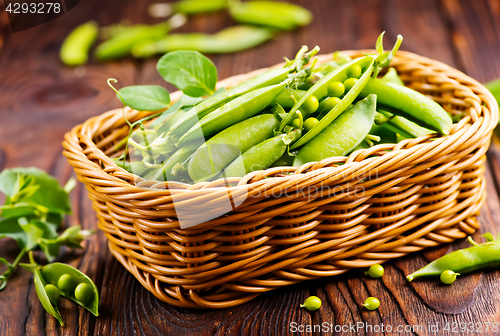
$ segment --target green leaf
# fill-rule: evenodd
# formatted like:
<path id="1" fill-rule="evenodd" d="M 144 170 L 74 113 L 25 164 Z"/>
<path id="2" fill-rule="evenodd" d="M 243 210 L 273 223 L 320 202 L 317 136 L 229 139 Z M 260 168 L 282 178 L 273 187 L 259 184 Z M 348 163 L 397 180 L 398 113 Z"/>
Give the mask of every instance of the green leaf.
<path id="1" fill-rule="evenodd" d="M 43 229 L 39 228 L 35 225 L 29 223 L 25 217 L 23 217 L 18 220 L 19 224 L 22 229 L 26 234 L 27 239 L 26 248 L 27 250 L 31 250 L 35 248 L 38 244 L 38 239 L 42 237 L 44 232 Z"/>
<path id="2" fill-rule="evenodd" d="M 200 53 L 196 51 L 181 50 L 168 53 L 161 57 L 157 64 L 157 69 L 160 74 L 167 82 L 172 84 L 189 96 L 194 97 L 199 97 L 214 94 L 217 80 L 217 70 L 212 61 Z"/>
<path id="3" fill-rule="evenodd" d="M 11 218 L 26 217 L 39 214 L 37 208 L 29 203 L 24 202 L 12 204 L 8 198 L 6 202 L 3 207 L 1 205 L 0 208 L 2 210 L 1 215 L 6 218 Z"/>
<path id="4" fill-rule="evenodd" d="M 35 248 L 38 244 L 40 238 L 49 239 L 53 239 L 57 237 L 57 233 L 51 225 L 44 222 L 38 220 L 34 220 L 28 221 L 28 219 L 24 217 L 18 219 L 19 224 L 22 229 L 26 233 L 27 239 L 26 249 L 31 250 Z"/>
<path id="5" fill-rule="evenodd" d="M 385 31 L 379 35 L 379 36 L 376 42 L 376 49 L 377 53 L 382 54 L 384 53 L 383 42 L 383 37 L 385 33 Z"/>
<path id="6" fill-rule="evenodd" d="M 495 239 L 493 235 L 491 234 L 493 233 L 488 232 L 480 236 L 485 238 L 487 242 L 491 242 L 495 241 Z"/>
<path id="7" fill-rule="evenodd" d="M 41 249 L 44 253 L 48 261 L 51 262 L 55 260 L 59 254 L 60 246 L 60 245 L 57 241 L 53 240 L 44 240 L 40 239 L 39 241 L 39 245 Z"/>
<path id="8" fill-rule="evenodd" d="M 71 206 L 68 194 L 64 190 L 59 184 L 57 180 L 43 171 L 37 168 L 32 167 L 30 168 L 21 168 L 7 169 L 0 173 L 0 192 L 4 193 L 8 199 L 13 196 L 14 188 L 19 174 L 23 174 L 27 176 L 31 176 L 34 180 L 33 184 L 39 187 L 32 195 L 23 198 L 23 202 L 30 203 L 31 206 L 36 205 L 47 208 L 50 213 L 66 214 L 71 212 Z M 23 208 L 26 216 L 30 209 L 33 214 L 33 209 Z M 2 216 L 6 217 L 6 216 L 3 209 Z M 8 216 L 11 217 L 15 215 L 11 214 Z"/>
<path id="9" fill-rule="evenodd" d="M 118 92 L 126 106 L 128 106 L 139 111 L 155 111 L 164 109 L 169 107 L 170 103 L 170 99 L 169 92 L 164 88 L 157 85 L 135 85 L 121 88 Z"/>
<path id="10" fill-rule="evenodd" d="M 19 248 L 21 249 L 25 246 L 27 242 L 27 238 L 26 234 L 20 226 L 18 222 L 17 218 L 7 218 L 0 221 L 0 239 L 5 237 L 9 237 L 13 239 L 17 242 Z"/>

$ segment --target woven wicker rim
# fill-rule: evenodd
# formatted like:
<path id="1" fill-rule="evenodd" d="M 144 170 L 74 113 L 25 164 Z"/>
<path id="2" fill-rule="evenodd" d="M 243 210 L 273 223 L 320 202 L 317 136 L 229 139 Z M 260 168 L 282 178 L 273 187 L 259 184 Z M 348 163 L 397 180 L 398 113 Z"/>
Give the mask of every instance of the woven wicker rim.
<path id="1" fill-rule="evenodd" d="M 428 141 L 433 136 L 425 136 L 417 139 L 405 140 L 397 144 L 381 144 L 365 150 L 359 150 L 346 157 L 331 157 L 318 162 L 306 163 L 300 167 L 276 168 L 253 172 L 241 178 L 220 179 L 212 182 L 202 182 L 192 185 L 180 182 L 169 182 L 166 190 L 164 182 L 156 183 L 145 181 L 117 166 L 108 156 L 113 150 L 102 151 L 103 143 L 95 143 L 94 139 L 107 131 L 122 127 L 122 132 L 117 132 L 114 138 L 106 138 L 108 142 L 124 135 L 124 123 L 121 108 L 112 110 L 101 115 L 90 119 L 82 125 L 76 126 L 72 133 L 68 133 L 63 144 L 66 149 L 64 153 L 71 160 L 74 154 L 79 154 L 79 161 L 84 161 L 93 172 L 92 177 L 113 181 L 117 185 L 125 187 L 137 197 L 143 193 L 152 193 L 147 188 L 157 188 L 156 196 L 166 196 L 186 192 L 191 197 L 216 192 L 226 193 L 235 191 L 241 186 L 252 184 L 253 189 L 268 187 L 286 188 L 292 185 L 304 185 L 308 180 L 329 178 L 332 174 L 355 178 L 364 174 L 372 167 L 382 167 L 403 168 L 408 161 L 420 162 L 437 153 L 444 157 L 459 145 L 465 147 L 478 142 L 489 142 L 491 133 L 498 121 L 498 106 L 493 96 L 483 85 L 459 71 L 443 63 L 405 51 L 399 51 L 390 65 L 404 70 L 406 61 L 412 60 L 413 75 L 426 77 L 430 83 L 438 85 L 443 92 L 454 91 L 455 96 L 463 97 L 463 101 L 455 103 L 465 108 L 467 113 L 451 130 L 449 135 Z M 217 87 L 230 87 L 270 69 L 263 68 L 248 73 L 231 77 L 219 82 Z M 446 98 L 439 98 L 429 94 L 426 82 L 420 85 L 413 83 L 409 87 L 425 93 L 453 114 L 462 113 L 446 106 Z M 126 116 L 131 122 L 140 119 L 152 113 L 127 110 Z M 358 57 L 373 50 L 343 51 L 348 55 Z M 331 54 L 319 55 L 319 64 L 333 58 Z M 171 94 L 172 103 L 178 100 L 183 93 L 178 91 Z M 74 145 L 81 142 L 88 147 L 84 150 L 78 145 L 74 149 Z M 92 157 L 81 158 L 83 154 L 92 152 Z M 227 187 L 228 181 L 238 186 Z M 102 162 L 106 168 L 102 169 L 97 162 Z M 415 69 L 415 61 L 422 65 Z M 74 138 L 75 133 L 80 133 L 79 139 Z M 281 67 L 284 63 L 280 63 L 272 67 Z M 279 173 L 294 174 L 285 176 Z M 271 180 L 271 176 L 280 176 Z M 407 80 L 403 74 L 402 79 Z"/>

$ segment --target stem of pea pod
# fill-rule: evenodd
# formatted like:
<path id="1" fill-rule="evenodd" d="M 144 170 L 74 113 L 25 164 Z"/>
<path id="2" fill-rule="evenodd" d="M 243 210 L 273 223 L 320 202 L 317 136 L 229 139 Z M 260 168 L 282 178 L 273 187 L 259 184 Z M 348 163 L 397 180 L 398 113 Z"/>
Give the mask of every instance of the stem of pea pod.
<path id="1" fill-rule="evenodd" d="M 8 268 L 1 276 L 0 274 L 0 291 L 4 289 L 7 285 L 8 279 L 14 271 L 15 269 L 26 252 L 26 247 L 23 247 L 23 248 L 18 255 L 12 264 L 7 264 Z"/>

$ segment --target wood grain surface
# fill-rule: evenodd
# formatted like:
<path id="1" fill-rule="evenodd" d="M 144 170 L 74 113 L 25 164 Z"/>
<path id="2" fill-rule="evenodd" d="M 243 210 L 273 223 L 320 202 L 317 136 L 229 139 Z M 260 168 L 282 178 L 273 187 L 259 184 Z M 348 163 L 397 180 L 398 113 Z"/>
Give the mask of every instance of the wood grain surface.
<path id="1" fill-rule="evenodd" d="M 100 233 L 87 242 L 85 251 L 64 250 L 59 260 L 79 268 L 94 280 L 100 291 L 100 317 L 96 318 L 74 304 L 62 299 L 59 306 L 66 325 L 63 329 L 44 310 L 36 297 L 31 273 L 21 269 L 14 274 L 5 290 L 0 293 L 0 335 L 287 335 L 291 334 L 316 335 L 472 335 L 479 331 L 483 335 L 500 334 L 500 326 L 486 330 L 486 322 L 500 323 L 500 271 L 491 270 L 462 276 L 450 287 L 431 280 L 406 282 L 404 276 L 449 251 L 469 246 L 466 240 L 432 249 L 384 264 L 386 272 L 382 279 L 368 279 L 359 271 L 352 271 L 344 275 L 308 282 L 267 293 L 248 303 L 235 308 L 215 311 L 178 309 L 158 300 L 141 286 L 110 254 L 104 234 Z M 86 66 L 84 75 L 61 65 L 58 59 L 58 49 L 70 29 L 90 19 L 106 25 L 126 19 L 134 23 L 159 21 L 147 17 L 147 5 L 153 1 L 97 0 L 81 0 L 77 7 L 65 15 L 47 24 L 14 34 L 0 27 L 0 169 L 19 166 L 36 166 L 46 170 L 64 182 L 74 174 L 61 153 L 63 135 L 75 125 L 120 105 L 106 83 L 108 77 L 118 78 L 120 86 L 135 84 L 164 84 L 155 69 L 156 59 L 140 62 L 129 59 L 103 64 L 93 60 Z M 500 77 L 500 1 L 496 0 L 313 0 L 296 0 L 313 11 L 315 18 L 312 24 L 297 31 L 282 33 L 273 40 L 251 50 L 235 54 L 210 56 L 217 67 L 220 79 L 277 63 L 285 56 L 291 57 L 301 45 L 319 45 L 324 53 L 345 49 L 371 48 L 380 32 L 385 29 L 388 46 L 400 32 L 404 37 L 402 48 L 442 61 L 483 82 Z M 500 144 L 495 137 L 488 155 L 486 176 L 488 197 L 479 219 L 482 226 L 474 238 L 485 232 L 498 233 L 500 218 Z M 96 228 L 96 217 L 84 187 L 80 184 L 71 194 L 74 213 L 67 218 L 66 225 L 81 225 L 87 229 Z M 233 23 L 227 12 L 191 17 L 179 31 L 214 32 Z M 299 308 L 299 304 L 310 295 L 318 295 L 324 303 L 319 311 L 311 313 Z M 13 260 L 18 253 L 16 244 L 7 238 L 0 241 L 0 256 Z M 378 310 L 368 311 L 360 305 L 369 295 L 379 298 L 382 304 Z M 316 331 L 293 332 L 295 325 L 310 328 L 316 327 Z M 330 324 L 344 326 L 344 332 L 330 329 Z M 324 322 L 328 324 L 328 330 L 318 330 Z M 349 326 L 362 327 L 353 332 Z M 396 331 L 397 325 L 404 328 L 402 332 Z M 375 331 L 384 324 L 384 331 Z M 36 254 L 42 263 L 43 255 Z"/>

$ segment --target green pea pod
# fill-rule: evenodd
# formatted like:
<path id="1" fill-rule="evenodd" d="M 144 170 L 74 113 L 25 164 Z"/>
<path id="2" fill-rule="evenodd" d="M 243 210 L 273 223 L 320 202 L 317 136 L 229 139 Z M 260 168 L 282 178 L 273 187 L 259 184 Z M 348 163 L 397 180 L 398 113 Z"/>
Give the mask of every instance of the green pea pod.
<path id="1" fill-rule="evenodd" d="M 289 88 L 285 88 L 275 99 L 275 103 L 280 105 L 283 107 L 288 109 L 293 107 L 298 100 L 307 92 L 303 90 L 297 90 Z"/>
<path id="2" fill-rule="evenodd" d="M 30 264 L 19 264 L 24 268 L 34 273 L 34 279 L 35 289 L 40 302 L 46 311 L 51 315 L 57 319 L 61 326 L 64 326 L 64 321 L 63 323 L 62 317 L 59 311 L 56 303 L 51 301 L 49 296 L 44 287 L 48 284 L 42 273 L 41 268 L 34 260 L 33 251 L 29 251 L 29 256 Z"/>
<path id="3" fill-rule="evenodd" d="M 273 114 L 263 114 L 247 119 L 224 130 L 213 137 L 198 148 L 191 158 L 188 167 L 188 171 L 189 175 L 194 182 L 205 181 L 218 176 L 223 169 L 239 156 L 255 145 L 271 137 L 275 128 L 279 125 L 279 119 Z"/>
<path id="4" fill-rule="evenodd" d="M 223 10 L 228 7 L 228 0 L 182 0 L 172 4 L 172 8 L 175 13 L 179 13 L 187 15 L 192 15 L 197 14 L 208 13 Z"/>
<path id="5" fill-rule="evenodd" d="M 74 291 L 67 292 L 61 291 L 61 295 L 71 300 L 89 311 L 95 316 L 99 316 L 98 312 L 99 300 L 98 289 L 92 280 L 82 272 L 66 264 L 60 263 L 52 263 L 41 267 L 41 272 L 48 283 L 58 286 L 58 281 L 61 276 L 68 273 L 74 280 L 76 286 L 82 283 L 88 285 L 92 290 L 92 296 L 86 304 L 76 299 Z"/>
<path id="6" fill-rule="evenodd" d="M 253 171 L 266 169 L 284 154 L 289 144 L 296 140 L 300 137 L 301 132 L 298 128 L 286 134 L 282 134 L 266 140 L 254 146 L 233 161 L 229 166 L 225 168 L 222 174 L 226 177 L 241 177 Z"/>
<path id="7" fill-rule="evenodd" d="M 123 22 L 112 24 L 107 26 L 101 27 L 100 32 L 100 38 L 104 40 L 110 39 L 117 35 L 122 34 L 135 27 L 140 26 L 138 25 L 131 26 L 127 20 L 121 21 Z"/>
<path id="8" fill-rule="evenodd" d="M 391 113 L 402 116 L 416 123 L 421 126 L 435 131 L 442 135 L 448 135 L 453 123 L 451 118 L 448 114 L 438 103 L 418 92 L 412 89 L 399 85 L 387 82 L 383 80 L 371 78 L 360 93 L 360 97 L 365 97 L 371 94 L 376 94 L 379 106 L 384 109 L 389 109 Z"/>
<path id="9" fill-rule="evenodd" d="M 374 61 L 372 57 L 367 56 L 348 63 L 340 67 L 333 71 L 333 75 L 330 74 L 326 76 L 317 83 L 301 98 L 290 112 L 293 113 L 296 106 L 300 105 L 307 97 L 310 91 L 314 90 L 317 84 L 316 90 L 326 85 L 331 81 L 342 81 L 343 78 L 347 77 L 346 73 L 350 66 L 357 63 L 362 69 L 366 69 L 354 86 L 344 96 L 340 102 L 334 107 L 311 129 L 296 142 L 291 146 L 291 150 L 302 146 L 312 139 L 335 120 L 357 97 L 359 93 L 370 79 L 373 68 Z M 331 78 L 324 81 L 323 80 L 329 77 Z"/>
<path id="10" fill-rule="evenodd" d="M 426 266 L 407 276 L 407 280 L 410 282 L 415 278 L 427 276 L 438 276 L 443 272 L 447 270 L 462 274 L 467 273 L 486 268 L 497 268 L 500 264 L 500 241 L 494 241 L 492 242 L 488 242 L 452 252 L 430 263 Z"/>
<path id="11" fill-rule="evenodd" d="M 366 98 L 356 103 L 348 110 L 343 113 L 311 140 L 304 145 L 299 151 L 294 160 L 294 166 L 299 166 L 308 162 L 319 161 L 329 157 L 342 156 L 350 152 L 363 141 L 368 134 L 372 126 L 375 114 L 377 96 L 371 95 Z"/>
<path id="12" fill-rule="evenodd" d="M 314 95 L 319 99 L 317 100 L 322 100 L 327 94 L 327 88 L 330 83 L 336 81 L 342 82 L 347 79 L 347 71 L 350 66 L 357 64 L 366 67 L 366 71 L 370 71 L 373 67 L 373 58 L 368 56 L 369 57 L 359 58 L 345 64 L 335 69 L 327 74 L 306 91 L 306 92 L 295 104 L 291 109 L 289 115 L 281 121 L 279 131 L 283 130 L 286 125 L 292 120 L 294 114 L 302 105 L 308 98 Z M 315 95 L 319 92 L 324 92 L 320 95 Z M 342 107 L 345 109 L 348 105 Z"/>
<path id="13" fill-rule="evenodd" d="M 134 161 L 130 162 L 126 162 L 124 167 L 123 168 L 129 172 L 136 175 L 140 176 L 144 176 L 151 169 L 149 168 L 144 166 L 141 161 Z M 122 167 L 123 163 L 123 160 L 118 158 L 112 158 L 112 159 L 117 165 L 118 166 Z"/>
<path id="14" fill-rule="evenodd" d="M 137 58 L 145 58 L 150 57 L 156 54 L 163 54 L 171 51 L 182 50 L 193 50 L 198 51 L 204 54 L 220 54 L 237 52 L 255 47 L 273 38 L 274 32 L 266 28 L 251 26 L 234 26 L 222 30 L 213 35 L 198 33 L 174 34 L 168 35 L 156 41 L 145 41 L 135 44 L 132 48 L 132 55 Z"/>
<path id="15" fill-rule="evenodd" d="M 257 25 L 262 25 L 284 30 L 291 30 L 301 26 L 307 25 L 311 22 L 313 17 L 310 11 L 300 6 L 289 3 L 269 1 L 248 1 L 242 2 L 238 0 L 230 2 L 230 13 L 235 20 L 242 23 Z"/>
<path id="16" fill-rule="evenodd" d="M 169 157 L 155 173 L 152 178 L 152 180 L 167 181 L 173 181 L 177 179 L 172 172 L 172 170 L 177 164 L 181 164 L 185 161 L 200 147 L 201 143 L 196 141 L 184 145 L 180 148 Z"/>
<path id="17" fill-rule="evenodd" d="M 271 104 L 289 82 L 286 81 L 282 83 L 261 88 L 248 92 L 224 105 L 202 118 L 199 123 L 195 124 L 186 134 L 182 136 L 176 146 L 181 146 L 186 143 L 197 139 L 203 136 L 207 138 L 228 127 L 253 116 L 261 111 L 266 107 Z"/>
<path id="18" fill-rule="evenodd" d="M 90 21 L 77 27 L 67 36 L 62 45 L 60 51 L 60 58 L 63 63 L 69 66 L 76 66 L 85 64 L 88 60 L 88 52 L 98 36 L 99 27 L 95 21 Z"/>
<path id="19" fill-rule="evenodd" d="M 415 123 L 403 117 L 395 115 L 387 111 L 380 109 L 376 110 L 386 117 L 389 118 L 388 123 L 400 130 L 411 137 L 416 138 L 425 135 L 430 134 L 435 132 L 426 128 L 422 127 Z"/>
<path id="20" fill-rule="evenodd" d="M 45 280 L 39 267 L 35 267 L 33 270 L 34 276 L 34 281 L 36 292 L 40 302 L 44 308 L 47 312 L 58 320 L 61 326 L 65 326 L 56 304 L 51 302 L 51 301 L 45 290 L 45 286 L 47 283 Z"/>
<path id="21" fill-rule="evenodd" d="M 116 35 L 112 38 L 102 43 L 96 48 L 95 53 L 97 57 L 100 61 L 108 61 L 123 57 L 129 54 L 133 46 L 138 43 L 148 40 L 156 41 L 166 35 L 170 30 L 183 24 L 185 20 L 179 20 L 179 17 L 174 16 L 170 19 L 159 24 L 150 26 L 146 25 L 142 25 L 130 28 L 124 32 Z"/>
<path id="22" fill-rule="evenodd" d="M 248 92 L 264 87 L 282 82 L 294 68 L 292 67 L 287 67 L 283 68 L 279 68 L 271 69 L 221 93 L 217 95 L 211 96 L 192 108 L 191 110 L 187 112 L 183 118 L 175 123 L 171 128 L 168 134 L 170 138 L 176 138 L 178 139 L 183 135 L 203 117 L 220 106 Z"/>

